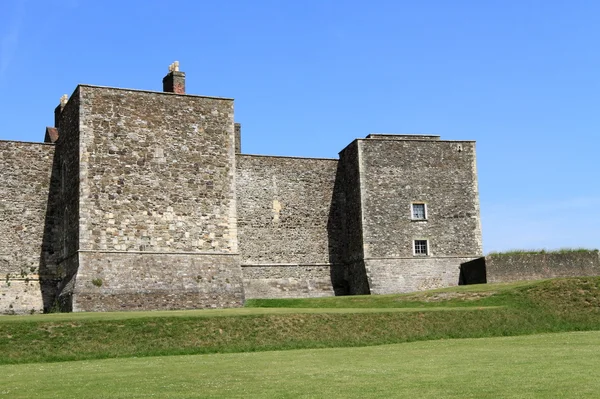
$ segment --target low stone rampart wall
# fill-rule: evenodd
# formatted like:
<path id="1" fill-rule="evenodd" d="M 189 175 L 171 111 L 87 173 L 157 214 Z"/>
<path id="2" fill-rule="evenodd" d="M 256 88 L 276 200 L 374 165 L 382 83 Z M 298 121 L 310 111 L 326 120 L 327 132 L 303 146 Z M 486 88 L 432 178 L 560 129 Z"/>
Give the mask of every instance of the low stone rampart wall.
<path id="1" fill-rule="evenodd" d="M 486 273 L 487 282 L 489 283 L 565 277 L 593 276 L 600 275 L 600 259 L 598 251 L 576 251 L 578 252 L 555 253 L 491 255 L 485 257 Z"/>
<path id="2" fill-rule="evenodd" d="M 529 253 L 499 254 L 489 255 L 461 265 L 461 284 L 493 283 L 566 277 L 600 276 L 600 254 L 598 250 L 592 251 L 582 251 L 547 253 Z"/>

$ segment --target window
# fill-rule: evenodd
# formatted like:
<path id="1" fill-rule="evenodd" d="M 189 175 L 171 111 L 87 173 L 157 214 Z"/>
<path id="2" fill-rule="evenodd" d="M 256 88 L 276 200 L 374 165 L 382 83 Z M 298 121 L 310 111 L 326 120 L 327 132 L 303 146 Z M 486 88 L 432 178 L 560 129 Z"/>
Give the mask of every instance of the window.
<path id="1" fill-rule="evenodd" d="M 414 240 L 414 255 L 425 256 L 429 255 L 428 246 L 428 241 L 426 240 Z"/>
<path id="2" fill-rule="evenodd" d="M 427 220 L 426 204 L 424 203 L 412 203 L 412 219 L 415 220 Z"/>

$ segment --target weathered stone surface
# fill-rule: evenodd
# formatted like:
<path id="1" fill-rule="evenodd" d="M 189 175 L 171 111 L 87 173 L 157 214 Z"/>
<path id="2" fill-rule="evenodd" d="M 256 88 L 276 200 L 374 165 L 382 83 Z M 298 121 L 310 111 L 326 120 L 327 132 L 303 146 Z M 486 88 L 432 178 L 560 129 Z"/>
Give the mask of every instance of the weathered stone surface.
<path id="1" fill-rule="evenodd" d="M 475 160 L 475 143 L 466 141 L 442 141 L 437 137 L 419 136 L 415 138 L 377 136 L 358 141 L 360 171 L 362 214 L 362 228 L 365 264 L 372 293 L 405 292 L 458 284 L 460 263 L 482 256 L 482 246 L 479 213 L 479 201 Z M 426 220 L 413 220 L 411 203 L 426 203 L 427 215 Z M 414 240 L 428 240 L 428 256 L 418 256 L 413 253 Z"/>
<path id="2" fill-rule="evenodd" d="M 332 249 L 329 245 L 328 223 L 337 168 L 337 160 L 244 155 L 237 155 L 237 207 L 239 238 L 239 246 L 243 264 L 278 263 L 329 263 Z"/>
<path id="3" fill-rule="evenodd" d="M 476 257 L 482 255 L 482 249 L 474 142 L 462 142 L 431 140 L 395 140 L 368 139 L 359 141 L 361 169 L 363 232 L 366 258 L 383 257 L 413 257 L 413 239 L 429 239 L 430 255 L 434 257 L 443 256 Z M 414 201 L 427 204 L 427 220 L 412 220 L 411 205 Z"/>
<path id="4" fill-rule="evenodd" d="M 337 243 L 336 231 L 332 223 L 332 210 L 338 160 L 246 155 L 239 154 L 237 158 L 237 170 L 236 181 L 239 248 L 242 260 L 246 298 L 314 297 L 334 294 L 331 269 L 340 263 L 340 249 Z"/>
<path id="5" fill-rule="evenodd" d="M 472 258 L 435 257 L 431 258 L 406 258 L 370 259 L 365 261 L 367 274 L 369 278 L 369 286 L 372 294 L 386 294 L 419 291 L 458 285 L 461 263 L 471 260 Z"/>
<path id="6" fill-rule="evenodd" d="M 235 153 L 238 154 L 242 152 L 241 141 L 241 124 L 239 123 L 234 123 L 234 127 L 235 145 Z"/>
<path id="7" fill-rule="evenodd" d="M 54 145 L 46 144 L 0 141 L 0 283 L 0 313 L 27 312 L 33 309 L 39 312 L 42 299 L 38 281 L 43 254 L 44 230 L 54 153 Z"/>
<path id="8" fill-rule="evenodd" d="M 403 141 L 410 140 L 421 141 L 425 141 L 440 140 L 440 136 L 436 135 L 407 134 L 397 134 L 377 133 L 373 133 L 375 134 L 370 134 L 365 138 L 370 139 L 395 140 L 399 140 Z"/>
<path id="9" fill-rule="evenodd" d="M 275 266 L 255 265 L 246 265 L 242 266 L 245 295 L 247 299 L 258 298 L 300 298 L 331 296 L 335 294 L 332 283 L 333 266 L 328 265 L 279 265 Z"/>
<path id="10" fill-rule="evenodd" d="M 140 251 L 190 251 L 237 252 L 234 177 L 235 170 L 233 120 L 233 101 L 225 99 L 81 86 L 80 130 L 82 136 L 80 146 L 81 169 L 80 228 L 79 249 L 92 250 Z"/>
<path id="11" fill-rule="evenodd" d="M 78 215 L 76 227 L 70 225 L 65 229 L 74 233 L 66 237 L 65 261 L 59 261 L 59 269 L 64 270 L 59 289 L 60 302 L 73 310 L 99 310 L 239 306 L 243 300 L 239 262 L 235 256 L 224 262 L 222 255 L 237 255 L 237 231 L 235 214 L 233 104 L 229 99 L 178 95 L 86 86 L 79 86 L 63 110 L 61 118 L 59 155 L 78 159 L 77 166 L 70 168 L 67 164 L 66 178 L 76 173 L 76 203 L 64 208 Z M 109 283 L 100 290 L 88 292 L 90 281 L 103 278 L 104 272 Z M 71 102 L 79 103 L 77 119 L 66 119 Z M 77 136 L 75 149 L 66 148 L 70 136 Z M 191 282 L 195 278 L 210 276 L 212 282 Z M 132 256 L 127 252 L 143 252 L 143 256 Z M 91 298 L 101 301 L 93 305 Z M 67 202 L 72 196 L 66 193 Z"/>
<path id="12" fill-rule="evenodd" d="M 33 278 L 11 278 L 8 280 L 4 279 L 0 280 L 0 314 L 26 314 L 41 313 L 43 310 L 43 303 L 39 281 L 36 276 Z"/>
<path id="13" fill-rule="evenodd" d="M 79 242 L 81 229 L 80 224 L 81 168 L 81 155 L 80 151 L 81 139 L 80 119 L 81 115 L 81 89 L 79 85 L 62 108 L 62 112 L 58 116 L 59 140 L 57 140 L 52 179 L 53 183 L 49 196 L 49 203 L 53 204 L 48 211 L 48 223 L 52 224 L 53 228 L 47 228 L 48 236 L 47 242 L 49 255 L 47 261 L 47 273 L 50 277 L 44 282 L 49 292 L 54 288 L 57 295 L 64 298 L 63 289 L 74 281 L 78 265 L 77 253 L 80 247 Z M 61 307 L 55 298 L 45 302 L 46 309 Z M 72 306 L 68 304 L 65 309 L 70 310 Z"/>
<path id="14" fill-rule="evenodd" d="M 166 253 L 122 253 L 95 251 L 79 253 L 79 267 L 73 293 L 73 311 L 105 311 L 128 310 L 187 309 L 242 306 L 244 300 L 241 273 L 238 256 L 230 254 L 204 254 L 190 253 L 186 254 Z"/>
<path id="15" fill-rule="evenodd" d="M 54 145 L 0 141 L 0 171 L 2 178 L 0 186 L 0 250 L 0 274 L 4 277 L 7 273 L 16 276 L 22 273 L 31 274 L 37 274 L 41 255 L 49 188 L 53 162 L 54 150 Z"/>

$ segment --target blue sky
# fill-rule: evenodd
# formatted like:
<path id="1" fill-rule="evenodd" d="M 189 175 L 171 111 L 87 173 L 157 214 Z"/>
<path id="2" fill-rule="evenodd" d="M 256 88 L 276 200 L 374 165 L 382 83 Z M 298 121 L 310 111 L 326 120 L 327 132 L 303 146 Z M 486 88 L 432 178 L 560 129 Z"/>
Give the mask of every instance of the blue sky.
<path id="1" fill-rule="evenodd" d="M 599 247 L 600 193 L 598 174 L 600 115 L 600 1 L 569 1 L 495 0 L 383 1 L 167 1 L 1 0 L 0 5 L 0 140 L 42 141 L 45 126 L 53 125 L 53 110 L 62 94 L 72 92 L 78 83 L 157 90 L 169 64 L 178 59 L 187 75 L 187 93 L 236 98 L 236 120 L 243 125 L 243 151 L 248 153 L 324 157 L 333 157 L 352 140 L 374 132 L 439 134 L 443 139 L 476 140 L 484 247 L 486 252 L 519 248 Z"/>

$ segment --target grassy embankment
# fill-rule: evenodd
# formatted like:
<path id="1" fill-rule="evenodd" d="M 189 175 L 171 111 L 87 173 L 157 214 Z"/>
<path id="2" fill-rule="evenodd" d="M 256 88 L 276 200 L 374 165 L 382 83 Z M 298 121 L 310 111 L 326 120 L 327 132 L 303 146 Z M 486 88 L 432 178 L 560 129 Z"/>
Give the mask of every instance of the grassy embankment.
<path id="1" fill-rule="evenodd" d="M 68 314 L 0 317 L 0 364 L 23 363 L 123 357 L 259 351 L 290 349 L 362 346 L 448 338 L 472 338 L 583 330 L 600 330 L 600 278 L 576 278 L 512 284 L 457 287 L 409 295 L 342 297 L 316 299 L 248 301 L 247 308 L 210 311 Z"/>

